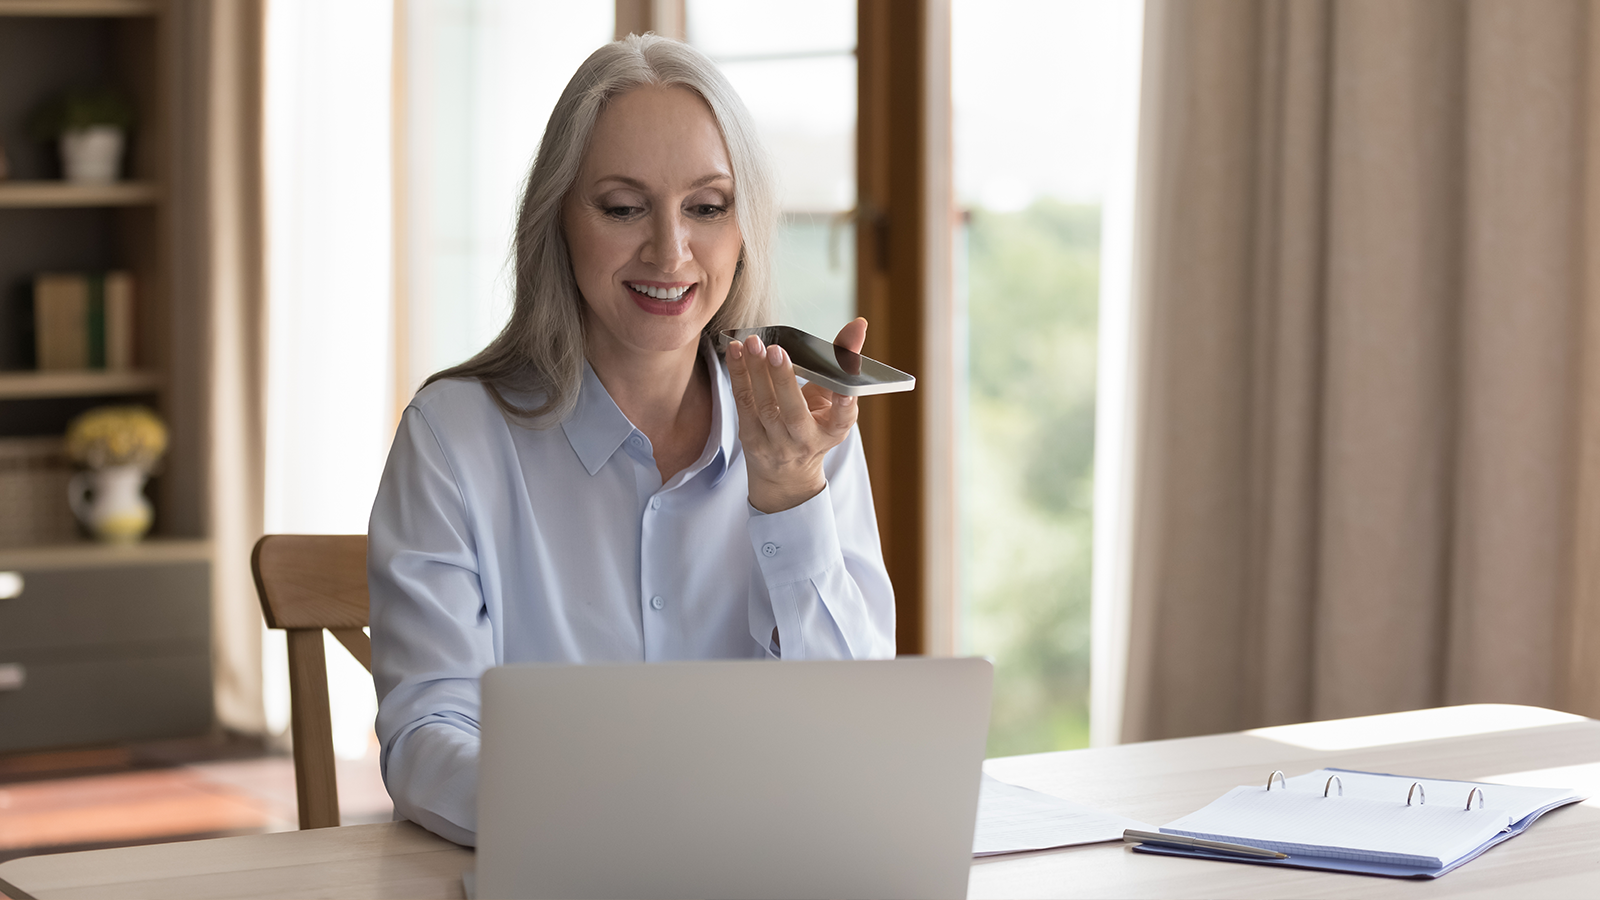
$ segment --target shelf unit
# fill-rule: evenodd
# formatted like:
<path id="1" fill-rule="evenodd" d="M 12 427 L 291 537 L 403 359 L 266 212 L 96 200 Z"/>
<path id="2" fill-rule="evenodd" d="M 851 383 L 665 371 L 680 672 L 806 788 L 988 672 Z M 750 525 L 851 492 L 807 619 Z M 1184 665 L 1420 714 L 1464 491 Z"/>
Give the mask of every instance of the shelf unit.
<path id="1" fill-rule="evenodd" d="M 148 371 L 107 372 L 103 371 L 25 371 L 21 372 L 0 372 L 0 400 L 36 399 L 74 397 L 106 397 L 151 394 L 158 394 L 164 386 L 164 380 L 160 372 Z"/>
<path id="2" fill-rule="evenodd" d="M 22 689 L 0 692 L 0 752 L 194 734 L 212 727 L 209 626 L 213 548 L 206 531 L 201 357 L 184 325 L 199 320 L 201 297 L 173 294 L 174 272 L 195 270 L 193 254 L 176 241 L 174 158 L 179 139 L 174 112 L 181 100 L 179 41 L 183 8 L 164 0 L 0 0 L 0 136 L 11 162 L 11 180 L 0 182 L 0 439 L 60 435 L 72 416 L 99 404 L 137 402 L 157 408 L 173 436 L 161 476 L 152 481 L 155 530 L 142 544 L 120 546 L 84 541 L 40 546 L 0 547 L 0 571 L 20 574 L 23 594 L 0 600 L 0 664 L 25 667 L 29 674 Z M 129 269 L 135 279 L 135 366 L 133 371 L 33 371 L 25 334 L 32 276 L 41 271 L 99 271 Z M 27 138 L 22 123 L 35 106 L 65 89 L 112 84 L 132 98 L 138 112 L 122 180 L 108 185 L 62 182 L 53 149 Z"/>
<path id="3" fill-rule="evenodd" d="M 0 0 L 0 16 L 23 17 L 144 17 L 157 15 L 160 11 L 159 0 Z"/>
<path id="4" fill-rule="evenodd" d="M 112 567 L 132 567 L 181 563 L 208 563 L 212 553 L 210 542 L 202 539 L 166 539 L 158 538 L 131 545 L 105 544 L 85 541 L 77 544 L 0 549 L 0 571 L 53 572 Z"/>
<path id="5" fill-rule="evenodd" d="M 71 184 L 60 180 L 40 180 L 24 181 L 0 181 L 0 208 L 20 209 L 31 208 L 85 208 L 154 205 L 162 199 L 161 186 L 151 182 L 122 182 L 100 185 Z"/>

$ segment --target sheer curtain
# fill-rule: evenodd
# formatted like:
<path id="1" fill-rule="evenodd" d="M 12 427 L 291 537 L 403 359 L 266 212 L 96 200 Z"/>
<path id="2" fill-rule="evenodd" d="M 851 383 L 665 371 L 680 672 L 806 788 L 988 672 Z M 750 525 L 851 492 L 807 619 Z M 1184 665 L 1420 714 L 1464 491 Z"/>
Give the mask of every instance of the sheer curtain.
<path id="1" fill-rule="evenodd" d="M 348 0 L 330 4 L 304 0 L 272 0 L 267 13 L 266 147 L 268 186 L 268 340 L 265 525 L 273 533 L 364 533 L 392 433 L 391 77 L 392 1 Z M 328 653 L 335 750 L 344 759 L 365 755 L 377 705 L 370 675 L 330 638 Z M 288 725 L 287 666 L 282 632 L 268 631 L 263 657 L 268 730 L 281 734 Z"/>
<path id="2" fill-rule="evenodd" d="M 1155 0 L 1149 7 L 1140 211 L 1141 407 L 1125 739 L 1155 738 L 1465 702 L 1527 703 L 1595 714 L 1600 687 L 1596 536 L 1597 336 L 1593 241 L 1600 156 L 1594 113 L 1600 64 L 1600 13 L 1588 2 L 1325 0 Z"/>

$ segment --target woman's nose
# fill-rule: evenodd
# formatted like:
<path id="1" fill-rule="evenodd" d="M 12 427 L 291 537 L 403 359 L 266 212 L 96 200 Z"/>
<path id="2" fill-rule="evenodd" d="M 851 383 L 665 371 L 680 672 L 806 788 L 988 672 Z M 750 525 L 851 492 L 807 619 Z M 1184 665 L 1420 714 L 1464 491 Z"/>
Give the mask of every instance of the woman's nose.
<path id="1" fill-rule="evenodd" d="M 690 260 L 689 229 L 680 212 L 673 210 L 656 215 L 652 224 L 651 236 L 641 254 L 641 261 L 656 267 L 666 274 L 674 273 Z"/>

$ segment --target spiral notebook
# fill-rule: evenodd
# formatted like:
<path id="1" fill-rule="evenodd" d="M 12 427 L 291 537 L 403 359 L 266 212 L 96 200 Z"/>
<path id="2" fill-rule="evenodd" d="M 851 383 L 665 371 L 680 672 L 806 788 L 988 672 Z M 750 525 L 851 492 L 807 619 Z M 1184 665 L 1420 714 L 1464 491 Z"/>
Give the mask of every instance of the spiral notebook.
<path id="1" fill-rule="evenodd" d="M 1428 779 L 1336 769 L 1320 769 L 1291 779 L 1275 771 L 1264 786 L 1239 786 L 1202 809 L 1161 827 L 1163 833 L 1250 846 L 1287 854 L 1287 859 L 1258 859 L 1148 843 L 1134 847 L 1139 852 L 1400 877 L 1436 878 L 1472 859 L 1496 844 L 1519 834 L 1550 809 L 1586 799 L 1572 790 Z"/>

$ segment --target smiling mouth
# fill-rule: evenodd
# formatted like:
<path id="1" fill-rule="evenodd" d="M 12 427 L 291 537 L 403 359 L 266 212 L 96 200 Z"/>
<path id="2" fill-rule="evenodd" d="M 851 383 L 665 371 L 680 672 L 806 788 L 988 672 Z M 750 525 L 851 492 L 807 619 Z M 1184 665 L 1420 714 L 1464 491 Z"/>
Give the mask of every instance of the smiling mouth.
<path id="1" fill-rule="evenodd" d="M 635 292 L 644 296 L 663 302 L 675 302 L 681 300 L 694 285 L 688 285 L 669 287 L 657 287 L 628 283 L 628 287 Z"/>

